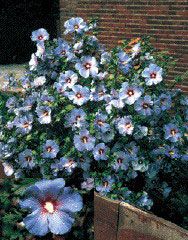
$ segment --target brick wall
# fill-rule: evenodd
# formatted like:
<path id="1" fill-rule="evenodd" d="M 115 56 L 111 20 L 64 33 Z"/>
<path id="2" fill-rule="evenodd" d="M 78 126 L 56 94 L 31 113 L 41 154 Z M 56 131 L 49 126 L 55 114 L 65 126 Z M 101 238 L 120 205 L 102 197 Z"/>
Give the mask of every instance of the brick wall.
<path id="1" fill-rule="evenodd" d="M 78 16 L 82 17 L 86 20 L 90 17 L 95 17 L 99 18 L 101 33 L 99 39 L 109 47 L 113 47 L 117 42 L 118 40 L 140 36 L 147 35 L 151 36 L 153 44 L 160 50 L 168 50 L 175 58 L 178 62 L 177 66 L 170 72 L 169 80 L 172 80 L 174 76 L 184 73 L 188 68 L 188 0 L 60 0 L 61 20 L 61 30 L 63 33 L 63 22 L 73 16 Z M 188 78 L 182 84 L 181 88 L 187 92 L 188 92 Z"/>

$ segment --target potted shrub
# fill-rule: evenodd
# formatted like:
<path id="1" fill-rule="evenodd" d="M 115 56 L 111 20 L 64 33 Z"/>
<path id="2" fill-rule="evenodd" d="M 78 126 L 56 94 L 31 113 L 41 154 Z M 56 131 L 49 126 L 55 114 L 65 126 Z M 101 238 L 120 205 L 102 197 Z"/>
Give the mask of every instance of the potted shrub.
<path id="1" fill-rule="evenodd" d="M 187 111 L 188 99 L 180 90 L 173 88 L 164 81 L 169 67 L 173 65 L 172 59 L 163 52 L 158 53 L 150 44 L 148 38 L 121 41 L 119 45 L 108 52 L 99 43 L 98 39 L 88 32 L 97 32 L 95 21 L 86 22 L 80 18 L 73 18 L 65 22 L 65 35 L 70 34 L 73 41 L 68 42 L 61 38 L 50 41 L 48 32 L 44 29 L 40 29 L 33 32 L 31 38 L 37 45 L 37 52 L 33 54 L 26 74 L 20 79 L 9 78 L 4 88 L 18 87 L 24 90 L 22 94 L 14 94 L 5 102 L 1 103 L 1 146 L 0 157 L 7 175 L 13 175 L 16 181 L 11 189 L 14 193 L 18 187 L 17 196 L 20 200 L 20 211 L 23 218 L 24 234 L 30 233 L 40 239 L 49 239 L 56 235 L 61 235 L 66 239 L 93 239 L 92 217 L 93 213 L 93 190 L 113 200 L 119 200 L 153 212 L 161 216 L 169 215 L 169 219 L 175 217 L 175 221 L 185 227 L 187 226 L 186 209 L 187 151 Z M 179 201 L 183 200 L 183 209 L 177 209 Z M 106 200 L 102 198 L 104 205 Z M 6 233 L 2 236 L 6 239 Z M 5 223 L 8 218 L 4 217 Z M 118 227 L 116 221 L 114 226 Z"/>

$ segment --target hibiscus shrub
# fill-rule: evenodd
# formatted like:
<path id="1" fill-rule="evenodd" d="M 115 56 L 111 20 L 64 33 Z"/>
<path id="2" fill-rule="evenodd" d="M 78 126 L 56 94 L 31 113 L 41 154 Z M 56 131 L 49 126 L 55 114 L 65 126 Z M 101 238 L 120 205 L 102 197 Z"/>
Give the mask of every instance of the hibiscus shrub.
<path id="1" fill-rule="evenodd" d="M 18 179 L 28 178 L 41 179 L 27 189 L 25 198 L 19 203 L 21 207 L 28 210 L 32 213 L 25 217 L 23 221 L 27 230 L 34 235 L 43 236 L 50 232 L 54 234 L 66 234 L 74 226 L 74 233 L 77 239 L 92 239 L 92 228 L 87 217 L 92 215 L 93 189 L 101 194 L 113 199 L 118 199 L 155 212 L 162 216 L 162 209 L 172 208 L 174 200 L 180 199 L 182 195 L 187 196 L 186 189 L 187 148 L 187 140 L 188 98 L 164 81 L 172 61 L 170 57 L 163 53 L 156 52 L 149 43 L 149 38 L 123 41 L 108 53 L 91 32 L 95 32 L 96 22 L 92 21 L 87 23 L 80 18 L 72 18 L 65 22 L 65 34 L 72 35 L 72 40 L 68 42 L 61 38 L 49 41 L 49 35 L 45 29 L 40 29 L 33 32 L 31 38 L 37 45 L 37 52 L 33 54 L 29 63 L 29 68 L 21 79 L 17 80 L 12 77 L 8 78 L 4 89 L 14 86 L 24 89 L 22 94 L 13 96 L 6 101 L 6 115 L 2 114 L 1 148 L 0 155 L 7 175 L 13 175 Z M 184 213 L 176 211 L 169 212 L 169 219 L 178 216 L 179 225 L 185 222 Z M 87 231 L 79 231 L 79 226 L 87 223 Z M 79 224 L 74 222 L 74 217 L 82 219 Z M 84 207 L 81 205 L 84 197 Z"/>

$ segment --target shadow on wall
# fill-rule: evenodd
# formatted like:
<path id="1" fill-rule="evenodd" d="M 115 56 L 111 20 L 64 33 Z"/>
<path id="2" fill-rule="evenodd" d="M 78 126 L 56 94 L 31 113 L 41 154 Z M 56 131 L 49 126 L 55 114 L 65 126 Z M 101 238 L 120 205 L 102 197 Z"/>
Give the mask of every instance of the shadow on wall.
<path id="1" fill-rule="evenodd" d="M 59 0 L 21 0 L 0 0 L 0 64 L 24 63 L 30 59 L 31 53 L 35 51 L 35 44 L 32 43 L 30 37 L 32 31 L 42 27 L 47 29 L 50 34 L 51 38 L 56 37 L 58 31 L 59 9 Z"/>

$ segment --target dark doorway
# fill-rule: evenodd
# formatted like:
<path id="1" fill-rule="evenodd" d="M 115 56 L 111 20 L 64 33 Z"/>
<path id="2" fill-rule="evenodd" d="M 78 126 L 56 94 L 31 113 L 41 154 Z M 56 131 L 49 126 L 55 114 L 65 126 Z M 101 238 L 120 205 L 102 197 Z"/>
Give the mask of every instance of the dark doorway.
<path id="1" fill-rule="evenodd" d="M 42 27 L 46 29 L 50 34 L 51 39 L 57 36 L 57 28 L 59 16 L 59 0 L 0 0 L 0 64 L 22 63 L 26 62 L 30 59 L 31 53 L 35 52 L 36 48 L 34 43 L 30 40 L 31 33 L 32 31 Z"/>

